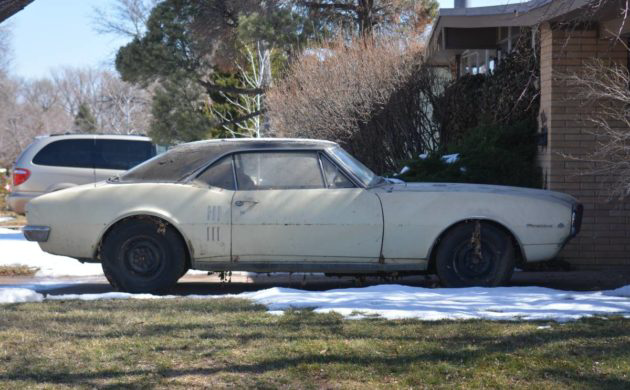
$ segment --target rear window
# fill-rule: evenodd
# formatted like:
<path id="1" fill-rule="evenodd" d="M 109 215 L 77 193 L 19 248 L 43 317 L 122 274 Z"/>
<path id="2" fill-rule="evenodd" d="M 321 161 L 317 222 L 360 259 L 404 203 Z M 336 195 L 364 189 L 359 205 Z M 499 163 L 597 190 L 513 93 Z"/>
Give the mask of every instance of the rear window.
<path id="1" fill-rule="evenodd" d="M 150 158 L 155 155 L 155 147 L 148 141 L 114 140 L 73 139 L 52 142 L 40 150 L 33 159 L 33 163 L 39 165 L 64 167 L 93 168 L 119 170 L 127 170 Z"/>
<path id="2" fill-rule="evenodd" d="M 120 180 L 124 182 L 149 181 L 153 181 L 176 182 L 186 177 L 212 159 L 215 155 L 206 148 L 199 148 L 192 144 L 184 144 L 175 147 L 160 155 L 139 165 L 120 177 Z"/>

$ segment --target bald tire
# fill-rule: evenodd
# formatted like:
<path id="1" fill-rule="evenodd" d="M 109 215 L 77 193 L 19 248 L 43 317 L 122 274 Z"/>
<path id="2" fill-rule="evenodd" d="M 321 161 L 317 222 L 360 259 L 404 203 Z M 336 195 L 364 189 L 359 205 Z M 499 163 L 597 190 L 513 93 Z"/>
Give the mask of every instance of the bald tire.
<path id="1" fill-rule="evenodd" d="M 108 234 L 103 243 L 102 250 L 102 265 L 104 273 L 112 286 L 116 290 L 134 293 L 163 293 L 168 292 L 185 272 L 186 268 L 186 251 L 181 238 L 173 227 L 159 223 L 150 219 L 141 219 L 124 222 Z"/>
<path id="2" fill-rule="evenodd" d="M 436 257 L 436 271 L 442 285 L 446 287 L 470 287 L 477 286 L 492 287 L 506 284 L 511 278 L 515 265 L 515 255 L 511 237 L 505 232 L 494 225 L 480 222 L 481 259 L 474 255 L 475 251 L 471 241 L 477 224 L 472 221 L 456 227 L 447 233 L 440 243 Z"/>

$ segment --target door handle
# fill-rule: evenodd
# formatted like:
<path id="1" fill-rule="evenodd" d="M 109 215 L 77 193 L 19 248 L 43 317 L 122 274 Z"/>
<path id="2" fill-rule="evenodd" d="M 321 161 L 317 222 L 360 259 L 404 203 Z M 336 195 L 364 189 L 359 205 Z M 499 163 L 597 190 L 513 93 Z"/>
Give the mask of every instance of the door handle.
<path id="1" fill-rule="evenodd" d="M 235 206 L 240 207 L 244 205 L 246 203 L 250 203 L 253 205 L 260 203 L 258 201 L 246 200 L 238 200 L 234 202 Z"/>

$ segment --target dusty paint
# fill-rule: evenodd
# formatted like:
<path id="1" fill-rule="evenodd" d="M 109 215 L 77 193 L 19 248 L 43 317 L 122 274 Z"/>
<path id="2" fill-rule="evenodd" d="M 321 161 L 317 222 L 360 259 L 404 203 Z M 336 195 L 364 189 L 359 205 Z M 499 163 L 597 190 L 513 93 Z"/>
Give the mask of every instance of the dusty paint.
<path id="1" fill-rule="evenodd" d="M 180 232 L 188 244 L 194 268 L 197 261 L 205 267 L 226 262 L 244 264 L 254 262 L 276 264 L 325 263 L 334 268 L 334 264 L 374 264 L 378 266 L 426 264 L 429 252 L 440 235 L 451 226 L 466 220 L 490 220 L 505 226 L 523 247 L 527 260 L 543 260 L 555 256 L 570 233 L 572 197 L 546 191 L 460 185 L 400 184 L 374 188 L 245 191 L 239 192 L 221 191 L 184 184 L 159 183 L 117 184 L 111 183 L 93 187 L 78 187 L 36 198 L 29 206 L 29 224 L 51 226 L 52 232 L 49 242 L 39 244 L 48 252 L 78 258 L 91 258 L 104 230 L 102 221 L 111 221 L 126 215 L 148 214 L 161 235 L 166 233 L 166 223 L 155 216 L 162 216 Z M 552 229 L 536 229 L 525 226 L 532 221 L 559 227 Z M 232 206 L 237 200 L 253 202 L 240 208 Z"/>

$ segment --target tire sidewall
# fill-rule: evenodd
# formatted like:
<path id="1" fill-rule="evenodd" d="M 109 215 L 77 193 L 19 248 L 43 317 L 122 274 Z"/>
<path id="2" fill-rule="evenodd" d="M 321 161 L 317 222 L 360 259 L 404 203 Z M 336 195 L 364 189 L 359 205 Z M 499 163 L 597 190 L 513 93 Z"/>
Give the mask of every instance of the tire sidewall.
<path id="1" fill-rule="evenodd" d="M 436 270 L 442 284 L 446 287 L 465 287 L 482 286 L 489 287 L 498 286 L 507 283 L 511 277 L 515 265 L 514 250 L 510 237 L 500 229 L 488 223 L 480 222 L 482 245 L 488 244 L 495 249 L 494 261 L 490 265 L 491 269 L 486 276 L 473 280 L 464 278 L 458 274 L 455 262 L 455 251 L 467 241 L 470 241 L 476 227 L 476 222 L 472 221 L 456 227 L 446 235 L 440 244 L 436 257 Z"/>
<path id="2" fill-rule="evenodd" d="M 113 287 L 123 291 L 137 293 L 164 293 L 170 289 L 184 272 L 185 266 L 185 250 L 181 239 L 173 227 L 148 220 L 133 220 L 122 224 L 109 233 L 104 240 L 102 262 L 103 269 Z M 125 265 L 125 256 L 124 249 L 127 243 L 137 238 L 144 238 L 149 240 L 158 247 L 162 257 L 160 265 L 155 274 L 147 277 L 135 273 Z"/>

